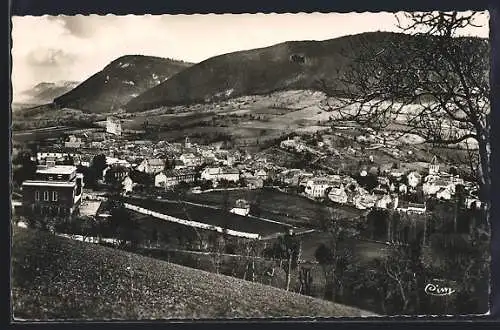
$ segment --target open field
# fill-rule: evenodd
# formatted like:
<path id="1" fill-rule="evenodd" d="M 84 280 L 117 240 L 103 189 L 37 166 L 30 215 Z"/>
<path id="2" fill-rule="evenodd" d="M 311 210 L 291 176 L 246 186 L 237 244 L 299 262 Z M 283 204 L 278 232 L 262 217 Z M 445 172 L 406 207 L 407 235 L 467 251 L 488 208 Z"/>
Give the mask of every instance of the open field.
<path id="1" fill-rule="evenodd" d="M 12 274 L 13 313 L 15 318 L 30 320 L 122 319 L 127 320 L 244 317 L 322 316 L 327 317 L 352 316 L 367 316 L 375 314 L 354 308 L 283 291 L 275 288 L 233 278 L 209 273 L 117 250 L 56 237 L 50 234 L 15 228 L 13 237 Z"/>
<path id="2" fill-rule="evenodd" d="M 386 257 L 389 250 L 386 244 L 377 242 L 354 239 L 350 239 L 340 243 L 338 248 L 348 250 L 354 259 L 353 263 L 366 266 L 373 262 L 376 259 L 382 259 Z M 314 233 L 306 234 L 301 236 L 302 246 L 302 253 L 301 258 L 307 261 L 311 261 L 315 260 L 315 250 L 322 244 L 328 244 L 330 234 L 321 232 L 312 232 Z"/>
<path id="3" fill-rule="evenodd" d="M 264 221 L 254 218 L 241 216 L 217 209 L 197 206 L 189 204 L 185 204 L 185 210 L 182 204 L 177 202 L 150 200 L 135 198 L 123 198 L 125 202 L 178 218 L 188 220 L 200 222 L 233 230 L 264 235 L 268 235 L 287 231 L 287 227 L 276 223 Z"/>
<path id="4" fill-rule="evenodd" d="M 17 142 L 34 141 L 38 141 L 43 139 L 52 138 L 56 138 L 71 130 L 76 129 L 73 127 L 58 126 L 56 127 L 50 127 L 37 129 L 25 130 L 14 130 L 12 133 L 12 139 Z"/>
<path id="5" fill-rule="evenodd" d="M 274 220 L 295 225 L 313 227 L 318 225 L 317 219 L 320 214 L 327 214 L 328 208 L 325 204 L 313 201 L 299 195 L 286 193 L 273 189 L 266 188 L 258 190 L 231 190 L 227 192 L 230 205 L 233 205 L 236 200 L 241 199 L 246 199 L 250 201 L 259 200 L 260 216 Z M 224 192 L 220 191 L 214 191 L 210 192 L 197 194 L 190 194 L 186 197 L 191 201 L 221 207 L 224 199 Z M 360 211 L 350 207 L 335 206 L 336 209 L 343 213 L 344 217 L 350 217 L 354 218 L 360 215 Z"/>

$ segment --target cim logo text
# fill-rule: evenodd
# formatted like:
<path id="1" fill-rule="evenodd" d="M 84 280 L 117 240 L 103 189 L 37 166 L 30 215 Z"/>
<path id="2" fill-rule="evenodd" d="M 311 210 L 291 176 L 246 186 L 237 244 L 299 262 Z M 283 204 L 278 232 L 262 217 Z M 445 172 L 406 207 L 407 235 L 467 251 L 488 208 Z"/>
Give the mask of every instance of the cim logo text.
<path id="1" fill-rule="evenodd" d="M 453 288 L 439 285 L 440 284 L 430 283 L 426 285 L 424 289 L 425 293 L 430 295 L 437 296 L 448 296 L 456 292 Z"/>

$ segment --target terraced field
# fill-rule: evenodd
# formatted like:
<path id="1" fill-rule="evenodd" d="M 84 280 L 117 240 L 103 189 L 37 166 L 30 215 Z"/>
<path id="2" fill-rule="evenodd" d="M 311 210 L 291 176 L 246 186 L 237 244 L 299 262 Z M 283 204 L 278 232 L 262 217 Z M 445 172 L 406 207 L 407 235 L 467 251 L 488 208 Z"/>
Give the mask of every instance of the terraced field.
<path id="1" fill-rule="evenodd" d="M 315 227 L 317 224 L 318 216 L 328 211 L 328 206 L 324 204 L 313 201 L 299 195 L 286 193 L 273 189 L 262 189 L 260 190 L 234 190 L 228 191 L 229 202 L 233 205 L 236 200 L 243 198 L 251 201 L 257 198 L 260 202 L 261 216 L 270 219 L 299 226 Z M 188 195 L 187 199 L 200 203 L 204 203 L 220 207 L 223 200 L 223 192 L 219 191 L 214 191 L 205 193 Z M 360 215 L 359 210 L 346 206 L 334 206 L 340 212 L 347 218 L 354 218 Z"/>
<path id="2" fill-rule="evenodd" d="M 286 231 L 289 226 L 285 226 L 280 224 L 261 220 L 254 218 L 241 216 L 217 209 L 186 204 L 182 205 L 181 203 L 177 202 L 150 200 L 135 198 L 124 198 L 123 201 L 138 206 L 167 215 L 181 219 L 205 223 L 210 225 L 219 226 L 223 228 L 250 233 L 254 233 L 262 235 L 269 235 Z"/>
<path id="3" fill-rule="evenodd" d="M 273 317 L 298 317 L 302 316 L 325 317 L 368 316 L 375 314 L 350 307 L 283 291 L 272 287 L 205 272 L 121 251 L 87 243 L 73 241 L 45 233 L 14 227 L 12 255 L 12 304 L 14 317 L 21 320 L 76 320 L 80 319 L 107 320 L 128 320 L 167 319 Z"/>

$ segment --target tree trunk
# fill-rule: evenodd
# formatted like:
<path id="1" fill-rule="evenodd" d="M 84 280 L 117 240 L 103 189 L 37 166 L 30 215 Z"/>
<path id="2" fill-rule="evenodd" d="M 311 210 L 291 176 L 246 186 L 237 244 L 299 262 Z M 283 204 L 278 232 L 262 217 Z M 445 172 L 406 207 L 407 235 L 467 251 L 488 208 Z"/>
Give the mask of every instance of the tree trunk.
<path id="1" fill-rule="evenodd" d="M 332 271 L 332 275 L 331 282 L 332 280 L 331 287 L 331 297 L 332 301 L 335 301 L 336 297 L 336 282 L 335 269 L 333 269 Z"/>
<path id="2" fill-rule="evenodd" d="M 252 258 L 252 270 L 251 279 L 253 283 L 255 280 L 255 260 L 253 256 Z"/>
<path id="3" fill-rule="evenodd" d="M 490 210 L 491 198 L 490 194 L 491 182 L 491 178 L 490 157 L 491 153 L 489 137 L 484 133 L 479 135 L 478 140 L 479 154 L 480 158 L 479 175 L 479 183 L 480 189 L 479 198 L 483 205 L 482 205 L 486 215 L 486 221 L 489 231 L 490 229 Z M 486 115 L 487 125 L 485 131 L 489 132 L 489 115 Z"/>
<path id="4" fill-rule="evenodd" d="M 426 244 L 427 228 L 427 216 L 424 216 L 424 223 L 423 238 L 423 242 L 422 243 L 424 247 Z"/>
<path id="5" fill-rule="evenodd" d="M 388 217 L 387 220 L 387 242 L 391 242 L 392 241 L 391 238 L 391 226 L 392 228 L 391 219 L 392 221 L 391 217 Z"/>
<path id="6" fill-rule="evenodd" d="M 291 279 L 291 270 L 292 256 L 290 253 L 288 260 L 286 275 L 286 291 L 290 291 L 289 290 Z"/>
<path id="7" fill-rule="evenodd" d="M 454 224 L 453 222 L 454 227 L 454 231 L 456 234 L 457 230 L 457 201 L 455 197 L 454 200 L 454 219 L 453 217 Z"/>

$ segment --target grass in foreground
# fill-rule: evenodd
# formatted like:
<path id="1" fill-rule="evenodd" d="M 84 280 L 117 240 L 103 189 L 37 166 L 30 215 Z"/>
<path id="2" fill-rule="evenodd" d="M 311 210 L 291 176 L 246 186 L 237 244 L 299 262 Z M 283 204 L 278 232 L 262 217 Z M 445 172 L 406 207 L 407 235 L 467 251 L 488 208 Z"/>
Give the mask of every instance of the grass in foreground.
<path id="1" fill-rule="evenodd" d="M 193 269 L 117 250 L 56 237 L 50 234 L 14 227 L 12 257 L 12 298 L 13 314 L 15 318 L 30 320 L 79 319 L 182 319 L 205 318 L 290 317 L 310 316 L 315 317 L 343 317 L 370 316 L 375 314 L 350 307 L 291 293 L 271 287 Z"/>

